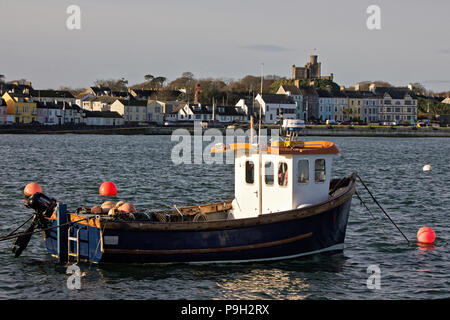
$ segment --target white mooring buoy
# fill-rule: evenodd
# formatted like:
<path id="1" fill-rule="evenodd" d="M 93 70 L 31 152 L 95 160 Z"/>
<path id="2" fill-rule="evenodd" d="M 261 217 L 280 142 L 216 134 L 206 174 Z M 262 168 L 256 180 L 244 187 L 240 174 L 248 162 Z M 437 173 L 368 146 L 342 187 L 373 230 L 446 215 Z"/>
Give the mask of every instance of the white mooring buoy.
<path id="1" fill-rule="evenodd" d="M 428 164 L 423 166 L 423 171 L 430 171 L 431 169 L 431 165 Z"/>

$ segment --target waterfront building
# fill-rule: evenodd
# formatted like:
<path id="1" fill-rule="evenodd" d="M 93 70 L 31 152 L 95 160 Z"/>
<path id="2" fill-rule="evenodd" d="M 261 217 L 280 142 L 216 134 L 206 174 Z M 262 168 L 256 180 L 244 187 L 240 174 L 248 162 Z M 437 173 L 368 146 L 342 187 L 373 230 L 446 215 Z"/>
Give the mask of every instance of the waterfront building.
<path id="1" fill-rule="evenodd" d="M 328 90 L 322 90 L 320 89 L 315 91 L 317 91 L 319 101 L 318 120 L 324 121 L 329 120 L 334 120 L 334 110 L 335 108 L 334 101 L 332 93 Z"/>
<path id="2" fill-rule="evenodd" d="M 244 111 L 240 107 L 219 105 L 220 106 L 213 106 L 207 107 L 208 111 L 210 111 L 213 113 L 211 115 L 212 119 L 222 123 L 243 122 L 247 122 L 247 117 Z M 214 108 L 214 112 L 212 112 L 213 110 Z M 214 114 L 214 119 L 213 117 Z"/>
<path id="3" fill-rule="evenodd" d="M 85 111 L 75 104 L 71 104 L 63 102 L 49 102 L 45 101 L 41 102 L 36 102 L 37 106 L 37 120 L 40 124 L 49 125 L 60 125 L 75 124 L 79 124 L 83 123 L 84 112 Z"/>
<path id="4" fill-rule="evenodd" d="M 36 104 L 30 96 L 22 94 L 17 93 L 5 92 L 2 97 L 5 101 L 7 105 L 7 114 L 14 115 L 14 122 L 18 124 L 29 124 L 37 120 L 37 113 Z"/>
<path id="5" fill-rule="evenodd" d="M 3 125 L 7 123 L 7 105 L 4 99 L 0 98 L 0 125 Z"/>
<path id="6" fill-rule="evenodd" d="M 132 99 L 128 100 L 116 99 L 111 105 L 109 109 L 111 111 L 119 113 L 123 118 L 126 123 L 136 124 L 142 122 L 148 122 L 147 108 L 148 100 L 136 100 Z"/>
<path id="7" fill-rule="evenodd" d="M 43 122 L 43 124 L 50 125 L 60 125 L 64 124 L 64 119 L 62 107 L 57 105 L 56 103 L 47 103 L 43 102 L 43 107 L 38 108 L 41 109 L 46 108 L 47 110 L 47 118 L 45 122 Z"/>
<path id="8" fill-rule="evenodd" d="M 301 119 L 306 121 L 319 118 L 319 98 L 317 92 L 314 87 L 300 87 L 289 85 L 283 85 L 278 89 L 277 94 L 284 94 L 292 98 L 295 102 L 297 106 L 296 111 L 296 118 Z"/>
<path id="9" fill-rule="evenodd" d="M 262 115 L 263 116 L 262 121 L 265 123 L 275 123 L 280 120 L 282 115 L 283 119 L 296 119 L 296 113 L 297 105 L 292 97 L 280 94 L 264 94 L 258 94 L 255 99 L 256 100 L 255 104 L 258 109 L 261 105 Z"/>
<path id="10" fill-rule="evenodd" d="M 382 98 L 379 115 L 379 121 L 402 123 L 409 124 L 413 124 L 417 122 L 417 98 L 413 91 L 411 91 L 407 88 L 391 87 L 382 87 L 378 88 L 373 88 L 375 94 Z"/>
<path id="11" fill-rule="evenodd" d="M 364 104 L 363 111 L 363 115 L 361 119 L 365 122 L 379 122 L 380 107 L 383 99 L 380 95 L 376 95 L 374 92 L 370 91 L 362 91 L 361 93 L 363 97 Z"/>
<path id="12" fill-rule="evenodd" d="M 47 105 L 47 102 L 40 102 L 38 101 L 36 106 L 37 110 L 37 121 L 41 124 L 48 124 L 48 113 L 49 109 Z"/>
<path id="13" fill-rule="evenodd" d="M 304 119 L 309 121 L 315 119 L 317 119 L 319 111 L 319 100 L 317 92 L 314 87 L 308 87 L 304 88 L 300 88 L 303 104 L 303 109 Z"/>
<path id="14" fill-rule="evenodd" d="M 63 123 L 66 124 L 79 124 L 83 123 L 83 119 L 84 113 L 82 109 L 78 105 L 74 104 L 57 103 L 59 104 L 57 105 L 62 105 L 61 107 L 63 111 Z"/>
<path id="15" fill-rule="evenodd" d="M 124 125 L 124 119 L 119 113 L 111 111 L 91 111 L 85 110 L 84 123 L 89 126 L 120 126 Z"/>
<path id="16" fill-rule="evenodd" d="M 117 99 L 117 98 L 110 96 L 97 96 L 92 99 L 91 102 L 92 107 L 92 111 L 110 111 L 110 108 L 113 102 L 114 103 Z M 127 100 L 122 100 L 125 101 L 129 101 Z"/>
<path id="17" fill-rule="evenodd" d="M 73 110 L 72 106 L 68 104 L 65 107 L 64 103 L 50 102 L 45 101 L 41 102 L 42 101 L 37 101 L 37 120 L 40 124 L 49 125 L 61 125 L 69 123 L 74 123 L 74 117 Z"/>
<path id="18" fill-rule="evenodd" d="M 238 108 L 244 113 L 246 114 L 246 117 L 248 121 L 250 120 L 250 116 L 253 116 L 254 121 L 258 121 L 259 117 L 259 109 L 260 108 L 255 105 L 255 100 L 251 98 L 245 97 L 247 98 L 243 98 L 239 99 L 235 105 Z"/>
<path id="19" fill-rule="evenodd" d="M 358 91 L 352 91 L 348 90 L 343 92 L 347 96 L 348 100 L 348 108 L 343 110 L 344 116 L 344 121 L 351 121 L 362 120 L 363 115 L 364 103 L 364 99 L 362 94 Z"/>
<path id="20" fill-rule="evenodd" d="M 334 120 L 337 121 L 344 121 L 345 117 L 344 110 L 348 109 L 348 97 L 341 91 L 337 92 L 333 92 L 332 96 L 334 108 Z"/>
<path id="21" fill-rule="evenodd" d="M 86 92 L 82 92 L 82 93 L 77 94 L 75 98 L 75 104 L 79 105 L 82 108 L 87 110 L 91 110 L 91 102 L 88 101 L 86 100 L 95 96 L 91 93 Z M 87 101 L 86 103 L 83 102 Z"/>
<path id="22" fill-rule="evenodd" d="M 69 104 L 75 104 L 76 100 L 76 99 L 71 92 L 63 90 L 33 90 L 30 95 L 33 99 L 34 101 L 45 102 L 61 102 Z"/>
<path id="23" fill-rule="evenodd" d="M 189 122 L 198 121 L 208 121 L 212 119 L 212 109 L 209 111 L 207 107 L 200 104 L 189 104 L 185 103 L 187 104 L 180 105 L 176 108 L 170 113 L 166 115 L 166 120 L 171 121 L 185 122 L 185 121 Z"/>
<path id="24" fill-rule="evenodd" d="M 12 93 L 26 95 L 28 96 L 33 90 L 32 85 L 30 81 L 22 80 L 15 80 L 6 83 L 0 82 L 0 91 L 1 95 L 2 95 L 7 92 Z"/>
<path id="25" fill-rule="evenodd" d="M 82 109 L 90 111 L 94 111 L 94 106 L 93 104 L 96 98 L 94 95 L 90 94 L 88 95 L 86 95 L 82 98 L 77 98 L 75 103 L 81 107 Z M 96 111 L 100 111 L 102 110 L 98 110 Z"/>
<path id="26" fill-rule="evenodd" d="M 185 102 L 179 101 L 168 101 L 152 100 L 148 100 L 147 109 L 147 121 L 151 122 L 162 123 L 165 119 L 166 115 L 168 115 L 180 105 L 185 105 Z"/>
<path id="27" fill-rule="evenodd" d="M 277 94 L 284 94 L 291 97 L 295 102 L 297 106 L 296 111 L 296 118 L 298 119 L 307 120 L 307 115 L 304 108 L 304 94 L 303 96 L 301 89 L 294 85 L 281 85 L 277 92 Z"/>
<path id="28" fill-rule="evenodd" d="M 166 104 L 166 103 L 155 100 L 148 100 L 147 105 L 147 121 L 150 122 L 155 122 L 159 124 L 163 123 L 164 121 L 164 113 L 165 115 L 164 108 L 169 105 Z"/>
<path id="29" fill-rule="evenodd" d="M 98 96 L 88 95 L 81 98 L 77 98 L 75 104 L 81 107 L 82 109 L 90 111 L 110 111 L 111 105 L 118 99 L 114 97 L 108 96 Z M 126 101 L 128 100 L 123 100 Z"/>

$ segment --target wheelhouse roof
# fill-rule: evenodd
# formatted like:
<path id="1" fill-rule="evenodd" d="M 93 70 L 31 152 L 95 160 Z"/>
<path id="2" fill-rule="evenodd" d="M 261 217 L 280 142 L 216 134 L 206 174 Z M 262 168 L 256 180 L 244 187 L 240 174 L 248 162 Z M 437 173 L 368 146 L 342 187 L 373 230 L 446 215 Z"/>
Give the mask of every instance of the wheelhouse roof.
<path id="1" fill-rule="evenodd" d="M 263 149 L 263 152 L 274 154 L 283 155 L 303 155 L 326 154 L 338 154 L 339 150 L 336 145 L 332 142 L 326 141 L 307 141 L 291 146 L 269 146 Z M 247 152 L 257 151 L 257 147 L 252 146 L 250 143 L 235 143 L 227 145 L 216 146 L 211 149 L 211 153 L 221 153 L 233 151 L 243 150 Z"/>

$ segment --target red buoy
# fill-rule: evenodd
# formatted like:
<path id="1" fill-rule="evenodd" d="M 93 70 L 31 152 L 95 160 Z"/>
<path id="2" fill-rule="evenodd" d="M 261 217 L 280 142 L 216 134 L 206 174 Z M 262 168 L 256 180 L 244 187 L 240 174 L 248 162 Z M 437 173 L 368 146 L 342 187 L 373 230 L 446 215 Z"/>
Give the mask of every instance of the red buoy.
<path id="1" fill-rule="evenodd" d="M 117 194 L 117 188 L 115 184 L 111 182 L 107 181 L 109 182 L 105 182 L 100 186 L 99 190 L 99 194 L 102 196 L 116 196 Z"/>
<path id="2" fill-rule="evenodd" d="M 25 188 L 24 187 L 24 192 L 25 196 L 29 197 L 33 195 L 34 193 L 38 192 L 42 193 L 42 190 L 39 184 L 33 182 L 28 184 L 27 184 Z"/>
<path id="3" fill-rule="evenodd" d="M 435 233 L 433 229 L 429 227 L 421 227 L 417 233 L 417 238 L 420 243 L 423 243 L 430 244 L 434 242 L 436 237 Z"/>

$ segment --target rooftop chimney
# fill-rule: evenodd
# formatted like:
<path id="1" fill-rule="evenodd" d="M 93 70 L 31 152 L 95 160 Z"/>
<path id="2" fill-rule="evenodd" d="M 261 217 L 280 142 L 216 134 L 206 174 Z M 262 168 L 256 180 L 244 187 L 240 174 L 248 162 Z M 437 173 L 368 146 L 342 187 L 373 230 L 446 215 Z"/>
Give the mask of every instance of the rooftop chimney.
<path id="1" fill-rule="evenodd" d="M 200 96 L 201 92 L 200 83 L 196 83 L 195 86 L 194 105 L 195 104 L 200 104 Z"/>

